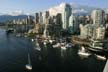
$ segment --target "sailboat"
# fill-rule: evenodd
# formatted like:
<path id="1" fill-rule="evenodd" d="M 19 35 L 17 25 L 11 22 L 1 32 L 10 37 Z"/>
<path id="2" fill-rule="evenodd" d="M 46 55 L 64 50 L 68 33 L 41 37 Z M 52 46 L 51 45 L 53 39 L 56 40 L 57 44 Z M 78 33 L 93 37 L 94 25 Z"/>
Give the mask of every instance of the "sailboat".
<path id="1" fill-rule="evenodd" d="M 26 69 L 31 70 L 32 70 L 32 67 L 30 58 L 30 54 L 28 54 L 28 64 L 26 64 Z"/>

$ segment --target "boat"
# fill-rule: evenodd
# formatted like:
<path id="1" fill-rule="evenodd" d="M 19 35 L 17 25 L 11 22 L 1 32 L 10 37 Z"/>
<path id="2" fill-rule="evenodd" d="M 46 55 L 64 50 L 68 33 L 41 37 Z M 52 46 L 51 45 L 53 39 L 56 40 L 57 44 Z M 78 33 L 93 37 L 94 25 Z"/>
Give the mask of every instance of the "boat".
<path id="1" fill-rule="evenodd" d="M 6 31 L 7 34 L 11 33 L 15 30 L 12 28 L 8 28 Z"/>
<path id="2" fill-rule="evenodd" d="M 64 50 L 68 49 L 64 46 L 61 46 L 62 51 L 63 50 Z"/>
<path id="3" fill-rule="evenodd" d="M 25 65 L 26 69 L 31 70 L 32 70 L 32 67 L 30 58 L 30 54 L 28 54 L 28 64 Z"/>
<path id="4" fill-rule="evenodd" d="M 88 48 L 90 51 L 97 52 L 103 52 L 108 51 L 104 48 L 104 44 L 105 42 L 98 40 L 92 40 L 89 45 Z"/>
<path id="5" fill-rule="evenodd" d="M 96 54 L 97 59 L 102 60 L 106 60 L 106 57 L 105 56 L 97 55 Z"/>
<path id="6" fill-rule="evenodd" d="M 16 34 L 16 37 L 20 37 L 22 35 L 20 34 Z"/>
<path id="7" fill-rule="evenodd" d="M 54 41 L 50 39 L 49 41 L 52 45 L 53 42 Z"/>
<path id="8" fill-rule="evenodd" d="M 67 45 L 66 43 L 66 48 L 72 48 L 74 45 L 75 44 L 69 43 Z"/>
<path id="9" fill-rule="evenodd" d="M 39 47 L 34 48 L 39 51 L 41 51 L 41 48 Z"/>
<path id="10" fill-rule="evenodd" d="M 34 39 L 31 39 L 32 42 L 34 42 Z"/>
<path id="11" fill-rule="evenodd" d="M 41 49 L 37 40 L 36 38 L 36 48 L 35 49 L 39 51 L 41 51 Z"/>
<path id="12" fill-rule="evenodd" d="M 55 43 L 57 44 L 53 45 L 53 48 L 57 48 L 60 47 L 60 43 Z"/>
<path id="13" fill-rule="evenodd" d="M 86 52 L 86 49 L 82 46 L 80 50 L 78 51 L 78 55 L 82 57 L 89 57 L 91 54 L 88 52 Z"/>

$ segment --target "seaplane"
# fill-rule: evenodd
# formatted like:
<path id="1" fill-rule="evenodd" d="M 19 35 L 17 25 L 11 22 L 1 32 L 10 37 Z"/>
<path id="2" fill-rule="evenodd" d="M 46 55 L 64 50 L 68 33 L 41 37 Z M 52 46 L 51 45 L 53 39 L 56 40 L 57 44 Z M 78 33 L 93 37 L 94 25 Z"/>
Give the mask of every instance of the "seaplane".
<path id="1" fill-rule="evenodd" d="M 32 70 L 32 67 L 30 58 L 30 54 L 28 54 L 28 64 L 25 65 L 26 69 L 28 70 Z"/>

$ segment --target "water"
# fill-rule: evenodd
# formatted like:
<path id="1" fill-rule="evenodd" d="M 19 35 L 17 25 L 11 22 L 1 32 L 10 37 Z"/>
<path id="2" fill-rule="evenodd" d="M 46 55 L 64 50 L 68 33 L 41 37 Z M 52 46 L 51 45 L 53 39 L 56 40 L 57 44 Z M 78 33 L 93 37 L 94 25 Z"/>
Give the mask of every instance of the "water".
<path id="1" fill-rule="evenodd" d="M 26 70 L 25 71 L 25 66 L 27 62 L 27 58 L 28 48 L 30 48 L 30 43 L 28 39 L 24 38 L 15 37 L 15 36 L 11 34 L 7 36 L 4 29 L 0 29 L 0 72 L 25 72 Z"/>
<path id="2" fill-rule="evenodd" d="M 37 52 L 34 52 L 34 55 L 37 57 L 35 57 L 37 60 L 37 63 L 35 63 L 34 67 L 38 66 L 37 67 L 37 68 L 35 68 L 34 72 L 36 71 L 41 72 L 103 72 L 103 69 L 105 65 L 106 61 L 104 61 L 98 60 L 94 54 L 85 59 L 81 57 L 77 54 L 78 52 L 79 47 L 77 46 L 76 46 L 72 48 L 68 48 L 66 51 L 61 51 L 61 49 L 59 48 L 53 48 L 52 45 L 48 44 L 47 45 L 46 49 L 45 47 L 43 47 L 42 43 L 40 43 L 41 49 L 42 47 L 41 51 L 42 50 L 41 52 L 37 54 Z M 41 62 L 40 60 L 39 62 L 37 58 L 41 55 L 42 59 Z M 63 52 L 63 54 L 61 53 Z M 38 68 L 38 70 L 36 69 Z M 61 55 L 62 54 L 62 57 Z"/>
<path id="3" fill-rule="evenodd" d="M 73 48 L 69 48 L 65 51 L 61 52 L 61 49 L 59 48 L 53 48 L 52 45 L 48 44 L 44 47 L 42 43 L 40 43 L 41 51 L 36 51 L 35 47 L 33 45 L 29 39 L 22 37 L 16 37 L 12 34 L 11 34 L 7 36 L 4 29 L 0 29 L 0 72 L 30 72 L 26 70 L 25 65 L 28 64 L 28 60 L 27 59 L 28 51 L 30 54 L 31 62 L 33 69 L 31 72 L 102 72 L 106 61 L 97 60 L 95 56 L 93 55 L 90 56 L 90 57 L 83 59 L 77 54 L 78 50 L 78 46 L 76 46 Z M 61 55 L 62 54 L 62 57 Z"/>

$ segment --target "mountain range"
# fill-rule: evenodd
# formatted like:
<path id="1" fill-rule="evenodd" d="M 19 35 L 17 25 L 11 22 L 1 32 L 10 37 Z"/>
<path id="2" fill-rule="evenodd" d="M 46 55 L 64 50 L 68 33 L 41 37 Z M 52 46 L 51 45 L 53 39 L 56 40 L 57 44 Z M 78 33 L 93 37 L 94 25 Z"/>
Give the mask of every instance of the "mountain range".
<path id="1" fill-rule="evenodd" d="M 27 18 L 27 15 L 19 15 L 15 16 L 9 15 L 0 15 L 0 22 L 4 22 L 10 20 L 24 19 Z"/>

